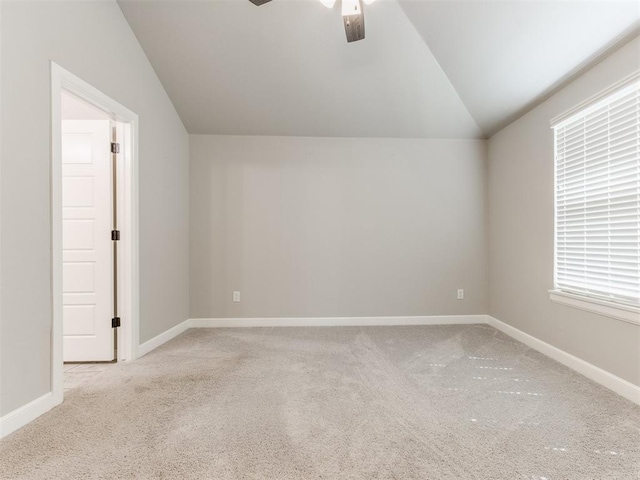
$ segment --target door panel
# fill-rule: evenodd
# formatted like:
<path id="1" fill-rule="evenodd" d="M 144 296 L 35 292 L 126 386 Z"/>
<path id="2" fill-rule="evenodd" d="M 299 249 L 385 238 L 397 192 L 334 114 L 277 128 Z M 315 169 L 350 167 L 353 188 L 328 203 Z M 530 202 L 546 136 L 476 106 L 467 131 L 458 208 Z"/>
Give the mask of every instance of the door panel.
<path id="1" fill-rule="evenodd" d="M 71 165 L 72 164 L 94 164 L 93 156 L 95 143 L 95 138 L 93 132 L 64 132 L 64 124 L 63 126 L 63 134 L 65 137 L 62 146 L 62 152 L 63 164 Z M 74 123 L 78 125 L 94 122 L 103 122 L 101 121 L 85 121 L 63 120 L 63 123 Z"/>
<path id="2" fill-rule="evenodd" d="M 93 207 L 94 191 L 94 179 L 90 177 L 72 177 L 71 176 L 63 178 L 63 207 Z"/>
<path id="3" fill-rule="evenodd" d="M 94 294 L 95 290 L 95 263 L 93 262 L 82 263 L 78 262 L 66 262 L 63 266 L 63 276 L 64 292 L 69 294 L 76 293 Z"/>
<path id="4" fill-rule="evenodd" d="M 62 120 L 63 228 L 63 281 L 64 361 L 108 361 L 114 358 L 113 331 L 111 327 L 113 286 L 112 258 L 110 234 L 112 197 L 110 155 L 110 122 L 106 120 Z"/>
<path id="5" fill-rule="evenodd" d="M 66 256 L 71 258 L 73 252 L 79 250 L 86 250 L 95 251 L 95 241 L 94 229 L 95 219 L 87 219 L 79 220 L 67 218 L 63 220 L 63 249 L 71 254 Z M 85 214 L 91 214 L 95 215 L 95 212 L 82 212 Z M 67 212 L 72 216 L 74 212 Z"/>
<path id="6" fill-rule="evenodd" d="M 63 307 L 64 311 L 65 327 L 65 334 L 70 335 L 81 335 L 85 336 L 90 335 L 95 335 L 96 331 L 95 318 L 95 305 L 68 305 Z"/>

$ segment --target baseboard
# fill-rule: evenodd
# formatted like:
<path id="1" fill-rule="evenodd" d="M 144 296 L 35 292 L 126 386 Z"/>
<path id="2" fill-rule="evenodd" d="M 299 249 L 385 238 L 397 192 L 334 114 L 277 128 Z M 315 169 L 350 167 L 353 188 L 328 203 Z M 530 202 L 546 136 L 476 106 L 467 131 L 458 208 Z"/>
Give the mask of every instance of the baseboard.
<path id="1" fill-rule="evenodd" d="M 190 328 L 190 320 L 186 320 L 181 323 L 160 334 L 138 346 L 137 353 L 137 357 L 139 358 L 143 356 L 179 335 Z"/>
<path id="2" fill-rule="evenodd" d="M 138 358 L 143 356 L 179 335 L 190 328 L 277 327 L 310 326 L 388 326 L 411 325 L 454 325 L 487 324 L 566 366 L 635 403 L 640 405 L 640 387 L 511 326 L 488 315 L 453 315 L 449 316 L 362 317 L 332 317 L 260 318 L 204 318 L 188 319 L 146 342 L 138 346 Z M 57 405 L 52 392 L 48 393 L 0 418 L 0 439 L 34 420 Z"/>
<path id="3" fill-rule="evenodd" d="M 631 401 L 640 405 L 640 387 L 610 373 L 596 366 L 547 343 L 520 330 L 492 317 L 487 315 L 487 323 L 493 327 L 513 338 L 562 364 Z"/>
<path id="4" fill-rule="evenodd" d="M 276 318 L 198 318 L 190 319 L 190 328 L 220 328 L 265 327 L 342 326 L 442 325 L 488 324 L 520 342 L 564 365 L 635 403 L 640 405 L 640 387 L 635 385 L 600 368 L 494 318 L 488 315 L 453 315 L 449 316 L 415 316 L 393 317 L 314 317 Z"/>
<path id="5" fill-rule="evenodd" d="M 486 323 L 486 315 L 451 315 L 447 316 L 409 316 L 387 317 L 294 317 L 268 318 L 195 318 L 190 320 L 190 328 L 227 328 L 250 327 L 287 327 L 332 326 L 390 326 L 413 325 L 446 325 L 479 324 Z"/>
<path id="6" fill-rule="evenodd" d="M 57 405 L 52 392 L 48 392 L 40 397 L 17 409 L 7 414 L 0 418 L 0 439 L 8 435 L 29 423 L 50 410 Z"/>

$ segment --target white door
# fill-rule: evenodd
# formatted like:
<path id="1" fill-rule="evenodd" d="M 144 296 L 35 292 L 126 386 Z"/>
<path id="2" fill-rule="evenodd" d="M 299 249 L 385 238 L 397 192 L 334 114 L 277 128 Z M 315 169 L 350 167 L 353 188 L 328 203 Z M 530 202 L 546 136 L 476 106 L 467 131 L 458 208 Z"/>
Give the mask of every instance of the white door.
<path id="1" fill-rule="evenodd" d="M 113 272 L 111 232 L 112 220 L 112 192 L 109 120 L 62 120 L 62 132 L 63 276 L 64 362 L 114 360 L 114 344 L 112 324 Z"/>

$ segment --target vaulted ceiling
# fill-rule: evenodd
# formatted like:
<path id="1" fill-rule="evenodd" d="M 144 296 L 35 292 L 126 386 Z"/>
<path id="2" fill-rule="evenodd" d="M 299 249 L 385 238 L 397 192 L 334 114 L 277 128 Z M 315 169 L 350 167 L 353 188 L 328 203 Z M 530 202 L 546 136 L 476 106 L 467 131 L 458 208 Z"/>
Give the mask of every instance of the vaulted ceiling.
<path id="1" fill-rule="evenodd" d="M 472 115 L 484 132 L 489 135 L 534 105 L 566 80 L 618 44 L 637 34 L 640 27 L 640 1 L 546 0 L 503 0 L 499 1 L 475 0 L 399 0 L 407 15 L 435 56 Z"/>
<path id="2" fill-rule="evenodd" d="M 327 9 L 317 0 L 275 0 L 258 8 L 246 0 L 119 0 L 121 8 L 190 133 L 253 135 L 450 138 L 478 138 L 487 136 L 532 106 L 596 56 L 640 30 L 640 3 L 635 1 L 415 0 L 381 0 L 365 7 L 366 39 L 347 44 L 339 8 Z"/>

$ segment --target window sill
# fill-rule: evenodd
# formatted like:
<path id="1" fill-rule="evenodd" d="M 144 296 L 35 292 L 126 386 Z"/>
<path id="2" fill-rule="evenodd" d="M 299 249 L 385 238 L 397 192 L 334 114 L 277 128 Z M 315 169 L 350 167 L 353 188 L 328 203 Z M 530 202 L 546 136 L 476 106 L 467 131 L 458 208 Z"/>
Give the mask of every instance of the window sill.
<path id="1" fill-rule="evenodd" d="M 568 306 L 613 318 L 633 324 L 640 325 L 640 308 L 615 303 L 591 298 L 556 290 L 549 290 L 550 298 L 552 302 Z"/>

